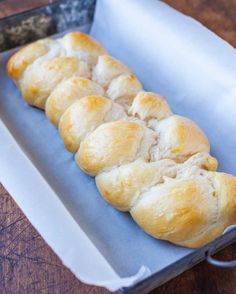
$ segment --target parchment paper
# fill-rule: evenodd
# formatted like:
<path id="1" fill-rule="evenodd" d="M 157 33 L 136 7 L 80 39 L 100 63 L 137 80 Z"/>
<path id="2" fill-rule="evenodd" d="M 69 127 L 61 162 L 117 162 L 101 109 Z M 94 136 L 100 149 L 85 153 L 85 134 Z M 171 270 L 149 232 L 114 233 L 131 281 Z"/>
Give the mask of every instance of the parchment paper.
<path id="1" fill-rule="evenodd" d="M 131 285 L 151 273 L 157 272 L 192 253 L 193 250 L 175 246 L 167 242 L 156 240 L 143 232 L 132 220 L 129 214 L 119 212 L 107 204 L 100 196 L 95 186 L 94 179 L 84 174 L 76 165 L 71 154 L 65 150 L 56 129 L 48 122 L 43 112 L 25 104 L 13 83 L 5 74 L 5 63 L 10 53 L 5 53 L 0 58 L 0 116 L 5 126 L 0 127 L 0 179 L 18 203 L 33 224 L 66 265 L 81 279 L 88 283 L 104 286 L 111 290 L 115 290 L 123 286 Z M 208 135 L 212 148 L 212 154 L 219 159 L 221 170 L 236 174 L 236 56 L 235 49 L 195 21 L 177 12 L 159 1 L 131 0 L 98 0 L 95 17 L 91 33 L 107 48 L 110 53 L 131 67 L 147 90 L 158 92 L 166 97 L 175 112 L 195 120 Z M 28 186 L 31 186 L 26 195 L 31 198 L 24 198 L 23 193 Z M 15 161 L 10 157 L 12 153 L 16 159 L 21 153 L 21 160 Z M 23 162 L 33 165 L 28 171 Z M 17 143 L 22 150 L 10 147 Z M 7 134 L 6 126 L 11 133 L 14 139 Z M 14 179 L 10 177 L 15 169 Z M 46 184 L 47 190 L 40 189 Z M 130 277 L 130 279 L 120 279 L 120 277 Z M 41 203 L 39 197 L 43 195 Z M 44 209 L 49 205 L 50 209 Z M 35 195 L 31 192 L 35 190 Z"/>

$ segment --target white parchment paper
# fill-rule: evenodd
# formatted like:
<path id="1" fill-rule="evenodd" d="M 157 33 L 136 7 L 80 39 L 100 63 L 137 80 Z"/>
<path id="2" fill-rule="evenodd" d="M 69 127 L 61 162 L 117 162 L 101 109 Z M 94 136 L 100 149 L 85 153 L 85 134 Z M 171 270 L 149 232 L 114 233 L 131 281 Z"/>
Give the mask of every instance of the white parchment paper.
<path id="1" fill-rule="evenodd" d="M 6 75 L 5 63 L 11 53 L 5 53 L 0 56 L 0 114 L 2 122 L 0 126 L 0 179 L 36 228 L 61 259 L 75 274 L 78 278 L 85 282 L 106 287 L 112 291 L 124 286 L 129 286 L 152 273 L 157 272 L 191 254 L 193 250 L 183 248 L 152 238 L 143 232 L 132 220 L 128 214 L 119 212 L 104 202 L 96 189 L 93 178 L 86 176 L 76 165 L 71 154 L 65 150 L 56 129 L 47 120 L 43 112 L 25 104 L 15 86 Z M 91 33 L 107 48 L 110 53 L 131 67 L 147 90 L 156 91 L 166 96 L 173 110 L 194 120 L 202 127 L 209 137 L 212 147 L 212 152 L 219 160 L 221 170 L 236 174 L 236 56 L 235 49 L 195 21 L 177 12 L 161 2 L 154 0 L 98 0 L 95 17 Z"/>

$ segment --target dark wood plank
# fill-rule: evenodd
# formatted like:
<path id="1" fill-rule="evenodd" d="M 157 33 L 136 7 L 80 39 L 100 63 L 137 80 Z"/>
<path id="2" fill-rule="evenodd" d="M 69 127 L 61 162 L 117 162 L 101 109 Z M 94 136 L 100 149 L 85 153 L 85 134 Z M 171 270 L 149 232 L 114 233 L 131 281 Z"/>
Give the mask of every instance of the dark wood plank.
<path id="1" fill-rule="evenodd" d="M 2 0 L 4 1 L 0 1 L 0 18 L 3 17 L 5 17 L 13 14 L 18 13 L 37 7 L 51 3 L 56 1 L 58 0 L 50 0 L 52 1 L 46 0 Z"/>
<path id="2" fill-rule="evenodd" d="M 63 265 L 59 259 L 32 226 L 2 185 L 0 185 L 0 294 L 16 294 L 55 293 L 94 293 L 98 294 L 103 293 L 109 293 L 108 291 L 96 287 L 85 285 L 78 281 L 72 273 L 66 268 Z"/>
<path id="3" fill-rule="evenodd" d="M 171 0 L 165 0 L 163 1 L 180 11 L 194 18 L 199 21 L 214 32 L 230 43 L 236 48 L 236 0 L 177 0 L 179 1 Z"/>
<path id="4" fill-rule="evenodd" d="M 78 281 L 70 271 L 64 267 L 58 258 L 49 247 L 32 226 L 4 188 L 0 185 L 0 293 L 6 294 L 43 293 L 108 293 L 105 289 L 86 285 Z M 223 293 L 228 294 L 235 293 L 236 269 L 222 269 L 214 267 L 204 262 L 162 286 L 152 292 L 158 294 L 186 293 L 201 294 L 219 294 Z M 236 47 L 236 0 L 165 0 L 165 2 L 200 21 L 209 28 Z M 31 8 L 48 0 L 21 1 L 15 0 L 9 0 L 4 2 L 0 2 L 0 17 L 16 12 L 22 11 L 27 7 Z M 216 257 L 227 260 L 236 259 L 236 243 L 216 255 Z"/>

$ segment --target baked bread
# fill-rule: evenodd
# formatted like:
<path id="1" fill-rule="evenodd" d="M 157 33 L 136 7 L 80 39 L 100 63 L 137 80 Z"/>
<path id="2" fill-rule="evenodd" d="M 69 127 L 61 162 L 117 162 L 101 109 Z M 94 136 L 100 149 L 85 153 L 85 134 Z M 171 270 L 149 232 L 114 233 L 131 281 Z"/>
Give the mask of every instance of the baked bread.
<path id="1" fill-rule="evenodd" d="M 7 66 L 7 71 L 11 78 L 15 80 L 21 92 L 24 99 L 31 105 L 44 109 L 47 98 L 55 87 L 61 82 L 73 76 L 78 76 L 87 78 L 91 76 L 91 67 L 96 63 L 99 56 L 106 53 L 105 49 L 96 41 L 86 34 L 78 32 L 67 33 L 62 39 L 53 40 L 47 39 L 35 42 L 21 49 L 9 59 Z"/>
<path id="2" fill-rule="evenodd" d="M 142 120 L 147 121 L 151 123 L 153 119 L 159 120 L 158 121 L 168 117 L 172 115 L 172 113 L 168 104 L 165 98 L 155 93 L 150 92 L 140 91 L 136 96 L 133 101 L 132 105 L 129 110 L 129 114 Z"/>
<path id="3" fill-rule="evenodd" d="M 50 49 L 50 44 L 53 42 L 49 39 L 44 39 L 33 43 L 25 47 L 24 47 L 13 55 L 9 60 L 7 64 L 7 71 L 10 77 L 16 81 L 20 78 L 27 67 L 40 57 L 47 54 Z"/>
<path id="4" fill-rule="evenodd" d="M 41 64 L 37 65 L 37 70 L 35 70 L 33 66 L 27 70 L 25 72 L 23 76 L 19 82 L 20 89 L 23 96 L 27 103 L 36 107 L 44 109 L 46 101 L 50 94 L 55 88 L 59 83 L 73 76 L 88 77 L 90 76 L 89 71 L 87 64 L 75 57 L 70 57 L 66 56 L 64 57 L 56 57 L 52 59 L 44 61 Z"/>
<path id="5" fill-rule="evenodd" d="M 119 166 L 110 170 L 100 173 L 96 177 L 96 184 L 101 194 L 107 201 L 120 210 L 125 211 L 129 211 L 140 194 L 143 193 L 155 185 L 163 183 L 165 178 L 175 178 L 177 174 L 183 173 L 183 171 L 187 171 L 188 175 L 195 172 L 195 169 L 199 169 L 199 168 L 212 171 L 216 170 L 217 166 L 217 161 L 207 153 L 197 153 L 182 164 L 176 164 L 174 160 L 167 159 L 151 162 L 144 161 L 143 159 L 138 159 L 131 163 Z"/>
<path id="6" fill-rule="evenodd" d="M 105 50 L 97 41 L 85 34 L 78 32 L 72 32 L 57 40 L 46 39 L 35 42 L 20 50 L 11 57 L 7 65 L 7 72 L 19 88 L 25 101 L 32 105 L 45 110 L 48 119 L 59 128 L 59 133 L 67 150 L 74 153 L 76 162 L 88 174 L 95 177 L 97 187 L 104 199 L 119 210 L 128 211 L 141 228 L 155 238 L 166 240 L 179 245 L 190 247 L 199 247 L 219 236 L 230 225 L 236 223 L 236 178 L 228 174 L 216 172 L 217 160 L 210 155 L 210 145 L 203 131 L 192 121 L 184 117 L 173 114 L 165 98 L 155 93 L 143 91 L 141 84 L 129 68 L 116 59 L 108 55 Z"/>
<path id="7" fill-rule="evenodd" d="M 85 138 L 81 144 L 76 156 L 76 160 L 82 169 L 87 173 L 91 175 L 95 175 L 107 169 L 142 158 L 148 161 L 156 161 L 162 159 L 173 159 L 177 162 L 183 162 L 191 156 L 199 152 L 209 152 L 209 144 L 206 137 L 196 124 L 188 119 L 174 115 L 156 124 L 157 124 L 155 131 L 138 120 L 134 121 L 120 121 L 105 123 L 100 126 Z"/>
<path id="8" fill-rule="evenodd" d="M 58 126 L 59 121 L 62 115 L 68 107 L 72 104 L 77 100 L 86 96 L 93 95 L 104 95 L 104 89 L 98 84 L 88 79 L 80 77 L 72 77 L 60 83 L 51 93 L 46 101 L 45 110 L 47 117 L 55 126 Z"/>
<path id="9" fill-rule="evenodd" d="M 223 173 L 198 171 L 193 177 L 178 177 L 174 180 L 170 179 L 149 189 L 149 190 L 140 195 L 138 199 L 130 210 L 131 214 L 134 219 L 146 232 L 155 237 L 160 239 L 167 240 L 179 245 L 196 248 L 205 244 L 222 234 L 226 227 L 235 223 L 236 195 L 236 182 L 235 177 Z"/>
<path id="10" fill-rule="evenodd" d="M 105 122 L 115 121 L 124 118 L 124 120 L 127 116 L 122 106 L 102 96 L 97 96 L 86 96 L 75 102 L 65 111 L 60 120 L 59 127 L 59 132 L 65 146 L 70 152 L 76 152 L 79 148 L 80 144 L 85 138 L 88 134 L 94 131 L 97 127 L 101 125 Z"/>
<path id="11" fill-rule="evenodd" d="M 108 55 L 102 55 L 98 57 L 98 61 L 94 68 L 93 67 L 92 76 L 92 80 L 98 83 L 105 88 L 107 88 L 113 79 L 123 74 L 130 74 L 132 73 L 130 69 L 116 59 Z"/>
<path id="12" fill-rule="evenodd" d="M 80 145 L 80 147 L 75 157 L 78 164 L 85 172 L 93 176 L 107 169 L 127 163 L 132 162 L 137 158 L 142 158 L 146 160 L 150 160 L 150 155 L 149 151 L 152 145 L 154 145 L 156 138 L 156 133 L 138 122 L 130 121 L 120 120 L 113 122 L 105 123 L 101 125 L 85 138 Z"/>

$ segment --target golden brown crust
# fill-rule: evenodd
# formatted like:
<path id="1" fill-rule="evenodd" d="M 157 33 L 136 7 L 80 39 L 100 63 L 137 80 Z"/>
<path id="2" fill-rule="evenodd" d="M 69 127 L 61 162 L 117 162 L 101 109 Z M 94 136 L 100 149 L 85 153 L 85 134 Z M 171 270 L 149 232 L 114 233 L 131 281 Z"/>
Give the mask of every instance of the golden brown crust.
<path id="1" fill-rule="evenodd" d="M 31 105 L 44 109 L 45 102 L 50 93 L 56 86 L 60 82 L 73 75 L 85 77 L 90 77 L 90 66 L 95 64 L 98 57 L 106 52 L 104 48 L 95 40 L 91 37 L 81 32 L 74 32 L 66 34 L 62 39 L 55 40 L 46 39 L 35 42 L 21 49 L 10 58 L 7 64 L 7 71 L 10 77 L 14 79 L 21 90 L 24 98 Z M 100 95 L 104 93 L 96 93 Z"/>
<path id="2" fill-rule="evenodd" d="M 137 116 L 138 117 L 142 120 L 146 120 L 155 119 L 160 120 L 168 117 L 173 114 L 172 113 L 167 102 L 166 102 L 165 98 L 155 93 L 142 91 L 137 94 L 137 95 L 134 99 L 131 107 L 129 111 L 133 116 Z"/>
<path id="3" fill-rule="evenodd" d="M 93 132 L 81 143 L 80 148 L 76 155 L 76 160 L 80 167 L 87 173 L 91 175 L 96 175 L 106 169 L 113 168 L 111 167 L 134 161 L 137 156 L 148 159 L 149 155 L 148 150 L 153 143 L 154 137 L 152 133 L 143 126 L 135 122 L 130 122 L 121 120 L 121 121 L 106 123 L 100 126 Z M 145 146 L 142 145 L 142 141 L 145 135 L 149 136 L 150 143 Z"/>
<path id="4" fill-rule="evenodd" d="M 131 209 L 131 214 L 136 222 L 148 233 L 156 238 L 167 240 L 180 245 L 184 242 L 185 246 L 189 246 L 187 240 L 191 240 L 194 236 L 207 229 L 208 226 L 214 222 L 217 213 L 216 200 L 213 194 L 213 190 L 205 178 L 197 178 L 196 179 L 170 180 L 169 183 L 164 183 L 151 189 L 145 194 L 143 196 L 139 202 Z"/>
<path id="5" fill-rule="evenodd" d="M 7 66 L 7 72 L 10 77 L 15 80 L 18 80 L 21 76 L 27 67 L 29 65 L 35 61 L 38 58 L 44 55 L 49 51 L 49 47 L 48 46 L 50 42 L 50 40 L 49 39 L 45 39 L 33 43 L 28 45 L 29 46 L 24 47 L 18 51 L 13 55 L 11 57 L 8 61 Z"/>
<path id="6" fill-rule="evenodd" d="M 78 150 L 80 143 L 85 137 L 88 133 L 94 130 L 96 125 L 102 123 L 104 115 L 108 111 L 111 106 L 111 101 L 101 96 L 86 96 L 69 107 L 66 112 L 62 115 L 59 126 L 59 132 L 65 146 L 69 151 L 74 152 Z"/>
<path id="7" fill-rule="evenodd" d="M 158 94 L 142 91 L 142 86 L 130 69 L 114 58 L 106 54 L 104 48 L 90 36 L 80 32 L 72 32 L 57 40 L 42 40 L 31 44 L 20 50 L 9 59 L 7 66 L 8 73 L 20 87 L 23 97 L 29 104 L 42 108 L 46 105 L 46 114 L 50 121 L 57 126 L 59 122 L 59 132 L 67 149 L 72 152 L 76 152 L 75 158 L 80 167 L 87 173 L 96 176 L 96 184 L 105 200 L 120 210 L 130 211 L 135 221 L 148 233 L 156 238 L 166 240 L 179 245 L 190 247 L 199 247 L 219 236 L 230 225 L 236 223 L 236 178 L 227 174 L 214 172 L 217 168 L 217 160 L 209 155 L 210 148 L 207 138 L 201 129 L 191 120 L 177 115 L 173 115 L 165 99 Z M 93 81 L 87 79 L 92 74 Z"/>
<path id="8" fill-rule="evenodd" d="M 206 177 L 200 175 L 187 179 L 186 178 L 173 180 L 155 187 L 151 189 L 143 195 L 139 202 L 131 209 L 132 216 L 145 231 L 156 238 L 167 240 L 173 243 L 184 246 L 194 248 L 202 246 L 218 237 L 229 226 L 236 223 L 236 178 L 228 174 L 213 172 L 208 172 Z"/>
<path id="9" fill-rule="evenodd" d="M 165 177 L 177 178 L 188 178 L 192 177 L 194 178 L 200 174 L 206 172 L 206 170 L 216 170 L 217 161 L 207 153 L 198 153 L 182 164 L 177 164 L 172 160 L 166 159 L 155 162 L 146 162 L 140 159 L 128 164 L 120 166 L 109 171 L 103 172 L 96 176 L 96 184 L 101 194 L 105 200 L 117 208 L 124 211 L 128 211 L 134 203 L 137 198 L 144 192 L 149 190 L 152 187 L 164 182 Z"/>
<path id="10" fill-rule="evenodd" d="M 126 104 L 130 106 L 132 102 L 137 93 L 142 90 L 142 86 L 141 84 L 133 74 L 123 74 L 112 80 L 108 88 L 107 92 L 107 96 L 114 101 L 118 102 L 124 105 Z"/>
<path id="11" fill-rule="evenodd" d="M 236 177 L 229 174 L 223 173 L 215 172 L 210 174 L 211 182 L 214 188 L 214 196 L 217 200 L 217 214 L 213 224 L 209 224 L 208 228 L 199 234 L 191 240 L 183 240 L 181 245 L 193 248 L 196 248 L 202 246 L 218 237 L 224 232 L 227 227 L 236 223 Z"/>
<path id="12" fill-rule="evenodd" d="M 92 77 L 92 79 L 104 87 L 108 87 L 111 81 L 118 76 L 123 74 L 127 74 L 131 73 L 131 70 L 119 61 L 116 59 L 108 55 L 103 55 L 99 56 L 98 61 L 96 65 L 93 70 Z"/>
<path id="13" fill-rule="evenodd" d="M 44 62 L 40 64 L 37 68 L 37 70 L 33 70 L 26 72 L 21 82 L 20 86 L 22 95 L 28 104 L 44 109 L 46 101 L 50 94 L 59 83 L 74 75 L 88 76 L 88 69 L 75 57 L 57 57 L 50 60 Z"/>
<path id="14" fill-rule="evenodd" d="M 175 163 L 170 160 L 164 160 L 157 162 L 146 162 L 142 160 L 137 160 L 137 161 L 115 168 L 110 171 L 101 173 L 96 176 L 96 184 L 98 189 L 105 200 L 112 205 L 118 209 L 124 211 L 129 211 L 132 205 L 141 193 L 145 191 L 148 188 L 158 183 L 162 182 L 165 176 L 175 176 Z"/>
<path id="15" fill-rule="evenodd" d="M 203 132 L 194 122 L 189 119 L 177 115 L 173 115 L 161 121 L 157 124 L 154 127 L 158 134 L 159 139 L 157 147 L 153 155 L 156 160 L 163 158 L 170 158 L 175 160 L 178 162 L 182 162 L 191 156 L 199 152 L 205 152 L 209 153 L 210 149 L 209 143 L 207 137 Z"/>
<path id="16" fill-rule="evenodd" d="M 90 95 L 103 95 L 104 91 L 102 87 L 96 83 L 88 79 L 80 77 L 72 77 L 60 83 L 51 93 L 46 102 L 45 110 L 47 117 L 50 121 L 52 123 L 57 126 L 62 115 L 70 105 L 71 105 L 77 100 Z"/>
<path id="17" fill-rule="evenodd" d="M 99 56 L 104 54 L 107 52 L 106 51 L 95 39 L 88 35 L 84 33 L 80 32 L 72 32 L 67 34 L 63 37 L 62 41 L 68 51 L 73 51 L 77 53 L 77 55 L 80 59 L 85 61 L 92 65 L 96 63 Z"/>
<path id="18" fill-rule="evenodd" d="M 65 111 L 60 120 L 59 127 L 59 132 L 65 146 L 68 150 L 75 153 L 78 149 L 82 140 L 90 133 L 94 130 L 100 125 L 107 121 L 113 121 L 120 119 L 125 116 L 125 112 L 121 106 L 102 96 L 87 96 L 75 102 Z"/>
<path id="19" fill-rule="evenodd" d="M 215 187 L 218 198 L 219 213 L 222 217 L 221 221 L 225 224 L 223 225 L 228 225 L 236 223 L 236 177 L 229 174 L 223 173 L 219 173 L 215 172 L 212 180 L 213 182 L 213 186 Z"/>

